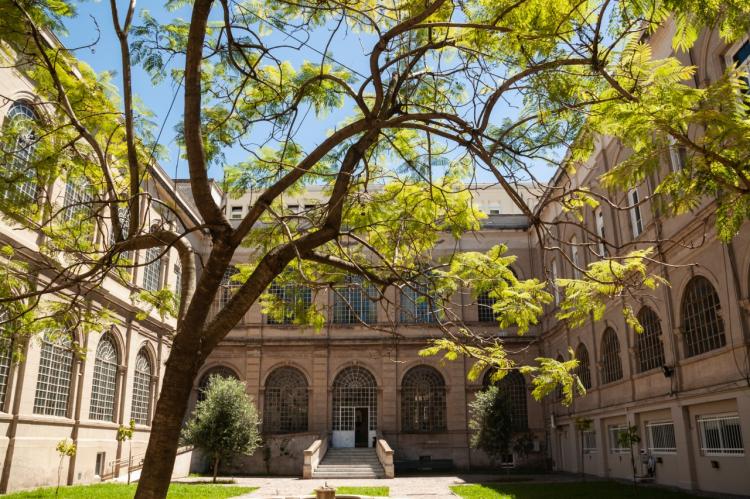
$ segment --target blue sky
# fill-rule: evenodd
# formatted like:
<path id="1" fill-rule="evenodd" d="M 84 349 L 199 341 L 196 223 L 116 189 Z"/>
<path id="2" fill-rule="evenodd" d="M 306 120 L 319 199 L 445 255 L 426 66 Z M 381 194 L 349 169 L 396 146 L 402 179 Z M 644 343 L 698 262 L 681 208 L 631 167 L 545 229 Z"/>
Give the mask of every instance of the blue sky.
<path id="1" fill-rule="evenodd" d="M 90 64 L 97 72 L 112 71 L 116 73 L 114 81 L 121 89 L 121 71 L 119 45 L 113 29 L 109 1 L 93 0 L 78 3 L 78 16 L 65 22 L 68 32 L 60 35 L 64 44 L 72 50 L 78 58 Z M 183 92 L 168 78 L 154 87 L 149 76 L 140 68 L 135 65 L 133 76 L 135 95 L 155 114 L 154 121 L 164 128 L 159 142 L 168 147 L 169 157 L 161 162 L 163 167 L 171 176 L 187 177 L 186 162 L 179 157 L 175 136 L 175 127 L 181 119 L 183 106 Z M 362 46 L 363 35 L 346 33 L 345 27 L 341 27 L 327 52 L 334 60 L 356 72 L 367 74 L 369 47 Z M 268 39 L 273 42 L 295 46 L 280 51 L 279 56 L 290 61 L 296 66 L 304 60 L 319 62 L 330 32 L 327 28 L 313 32 L 302 47 L 298 40 L 291 39 L 282 33 L 276 32 Z M 301 142 L 306 147 L 316 144 L 325 138 L 327 132 L 349 115 L 349 109 L 345 108 L 322 118 L 315 117 L 311 110 L 306 114 Z M 191 9 L 185 8 L 169 13 L 163 6 L 164 1 L 139 2 L 134 23 L 139 23 L 141 10 L 148 9 L 153 16 L 161 20 L 177 17 L 189 18 Z M 225 152 L 228 163 L 244 160 L 248 154 L 237 148 Z M 222 168 L 218 165 L 211 168 L 210 175 L 218 179 L 222 179 Z M 487 181 L 491 180 L 490 174 L 483 174 L 478 180 Z M 117 0 L 123 10 L 127 4 L 122 0 Z M 87 47 L 97 41 L 95 47 Z M 513 114 L 513 109 L 504 111 Z"/>

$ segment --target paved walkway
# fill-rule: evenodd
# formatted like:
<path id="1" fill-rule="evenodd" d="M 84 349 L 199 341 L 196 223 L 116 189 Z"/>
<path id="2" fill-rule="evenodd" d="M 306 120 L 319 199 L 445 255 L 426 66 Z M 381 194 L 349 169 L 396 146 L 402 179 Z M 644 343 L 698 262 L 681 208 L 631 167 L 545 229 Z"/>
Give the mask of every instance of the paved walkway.
<path id="1" fill-rule="evenodd" d="M 468 483 L 482 483 L 504 481 L 562 482 L 574 480 L 574 476 L 553 474 L 530 476 L 526 477 L 517 475 L 489 475 L 473 474 L 459 475 L 399 477 L 392 479 L 316 479 L 303 480 L 299 478 L 283 477 L 235 477 L 236 485 L 259 487 L 259 489 L 249 494 L 241 496 L 242 499 L 254 499 L 278 497 L 298 497 L 312 494 L 314 489 L 326 484 L 333 487 L 346 486 L 386 486 L 390 488 L 390 498 L 429 499 L 457 499 L 455 495 L 450 491 L 450 486 Z"/>

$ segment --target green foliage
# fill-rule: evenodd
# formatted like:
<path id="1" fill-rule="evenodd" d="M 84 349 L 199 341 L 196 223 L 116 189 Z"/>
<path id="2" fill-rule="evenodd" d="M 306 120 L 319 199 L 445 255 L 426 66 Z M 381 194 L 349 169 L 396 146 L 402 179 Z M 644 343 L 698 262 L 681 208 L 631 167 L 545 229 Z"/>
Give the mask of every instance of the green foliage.
<path id="1" fill-rule="evenodd" d="M 47 499 L 57 497 L 64 499 L 89 499 L 93 498 L 102 499 L 133 499 L 137 485 L 129 485 L 121 483 L 98 483 L 98 484 L 70 486 L 62 488 L 56 497 L 54 488 L 43 488 L 27 491 L 11 493 L 3 497 L 9 499 Z M 169 499 L 192 499 L 198 497 L 202 499 L 226 499 L 252 493 L 257 487 L 232 486 L 223 484 L 219 485 L 186 483 L 171 483 L 166 498 Z"/>
<path id="2" fill-rule="evenodd" d="M 476 393 L 475 399 L 469 404 L 470 416 L 469 427 L 472 432 L 470 442 L 472 447 L 484 451 L 493 461 L 499 459 L 511 449 L 512 423 L 510 402 L 506 394 L 495 385 L 491 385 L 487 388 Z"/>
<path id="3" fill-rule="evenodd" d="M 76 455 L 77 448 L 74 442 L 67 440 L 69 439 L 65 439 L 60 441 L 56 444 L 56 450 L 60 457 L 71 457 Z"/>
<path id="4" fill-rule="evenodd" d="M 120 442 L 127 440 L 131 440 L 134 434 L 135 428 L 135 420 L 131 419 L 128 427 L 120 425 L 117 430 L 116 440 Z"/>
<path id="5" fill-rule="evenodd" d="M 659 487 L 642 487 L 636 488 L 619 482 L 598 480 L 586 483 L 577 482 L 548 484 L 538 483 L 513 483 L 457 485 L 449 487 L 457 496 L 466 499 L 557 499 L 561 497 L 583 499 L 615 498 L 620 499 L 685 499 L 699 496 L 690 494 L 683 491 L 675 491 Z"/>
<path id="6" fill-rule="evenodd" d="M 215 463 L 238 454 L 251 455 L 260 445 L 259 426 L 260 422 L 256 409 L 246 392 L 245 384 L 233 378 L 223 378 L 219 376 L 210 376 L 208 387 L 203 391 L 204 399 L 197 403 L 192 415 L 183 429 L 181 438 L 184 443 L 201 449 Z"/>

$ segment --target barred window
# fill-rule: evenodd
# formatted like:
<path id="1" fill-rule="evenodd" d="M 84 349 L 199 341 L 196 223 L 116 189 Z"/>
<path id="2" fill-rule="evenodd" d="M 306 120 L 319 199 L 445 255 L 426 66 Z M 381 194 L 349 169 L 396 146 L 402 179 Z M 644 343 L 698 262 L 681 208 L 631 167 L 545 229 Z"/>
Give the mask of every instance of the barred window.
<path id="1" fill-rule="evenodd" d="M 145 254 L 145 265 L 143 268 L 143 289 L 151 291 L 157 291 L 161 289 L 161 284 L 162 264 L 161 255 L 163 251 L 163 248 L 149 248 Z"/>
<path id="2" fill-rule="evenodd" d="M 334 431 L 351 431 L 355 429 L 355 408 L 368 408 L 368 420 L 369 430 L 377 430 L 377 387 L 374 376 L 365 368 L 358 366 L 353 366 L 345 369 L 338 374 L 334 380 L 332 388 L 333 392 L 332 417 Z"/>
<path id="3" fill-rule="evenodd" d="M 720 415 L 702 416 L 698 418 L 698 424 L 701 440 L 701 451 L 704 456 L 744 456 L 744 446 L 743 442 L 739 416 L 736 414 L 729 415 Z"/>
<path id="4" fill-rule="evenodd" d="M 559 383 L 557 387 L 555 390 L 555 394 L 554 396 L 556 401 L 562 401 L 564 397 L 564 392 L 562 387 Z M 560 363 L 564 362 L 564 358 L 561 354 L 557 354 L 556 361 Z"/>
<path id="5" fill-rule="evenodd" d="M 90 211 L 90 203 L 92 199 L 91 193 L 89 192 L 90 186 L 87 181 L 78 179 L 72 179 L 67 182 L 65 190 L 63 212 L 63 220 L 68 221 L 80 216 L 84 213 Z"/>
<path id="6" fill-rule="evenodd" d="M 109 334 L 105 334 L 99 342 L 97 347 L 93 374 L 92 391 L 89 418 L 94 420 L 113 421 L 116 388 L 117 384 L 117 371 L 119 362 L 117 350 L 114 339 Z"/>
<path id="7" fill-rule="evenodd" d="M 51 415 L 65 417 L 68 413 L 68 402 L 72 372 L 73 362 L 72 337 L 67 334 L 55 335 L 48 331 L 43 337 L 41 350 L 39 370 L 33 410 L 35 414 Z"/>
<path id="8" fill-rule="evenodd" d="M 507 397 L 510 405 L 512 428 L 513 431 L 524 431 L 528 429 L 527 391 L 524 376 L 519 372 L 514 370 L 510 371 L 498 382 L 493 382 L 491 378 L 495 370 L 488 370 L 485 374 L 482 386 L 487 387 L 494 383 Z"/>
<path id="9" fill-rule="evenodd" d="M 117 211 L 122 233 L 122 237 L 126 238 L 128 234 L 130 222 L 130 214 L 128 206 L 118 207 Z M 120 253 L 120 257 L 124 260 L 131 260 L 132 256 L 132 251 L 124 251 Z M 110 245 L 114 245 L 117 241 L 117 237 L 114 231 L 114 227 L 113 226 L 110 235 Z M 120 263 L 124 265 L 124 262 Z"/>
<path id="10" fill-rule="evenodd" d="M 11 317 L 7 310 L 0 310 L 0 412 L 5 406 L 5 399 L 7 391 L 10 368 L 12 360 L 13 344 L 9 324 Z"/>
<path id="11" fill-rule="evenodd" d="M 411 283 L 406 285 L 401 289 L 400 308 L 400 321 L 403 323 L 432 323 L 436 321 L 437 317 L 435 297 L 431 294 L 427 285 L 420 283 Z"/>
<path id="12" fill-rule="evenodd" d="M 358 276 L 349 276 L 346 280 L 346 284 L 335 289 L 334 292 L 333 315 L 333 322 L 340 324 L 352 324 L 361 322 L 367 324 L 372 324 L 377 322 L 377 312 L 376 308 L 377 292 L 375 288 L 368 282 Z"/>
<path id="13" fill-rule="evenodd" d="M 230 368 L 222 366 L 212 368 L 202 376 L 198 385 L 198 392 L 197 397 L 199 402 L 205 399 L 204 393 L 210 382 L 212 377 L 217 376 L 223 378 L 228 378 L 239 379 L 235 372 Z"/>
<path id="14" fill-rule="evenodd" d="M 5 167 L 8 177 L 7 182 L 11 187 L 6 190 L 4 194 L 7 199 L 17 201 L 29 201 L 35 199 L 37 187 L 29 168 L 30 163 L 36 148 L 37 137 L 31 124 L 37 120 L 36 113 L 28 103 L 20 101 L 14 103 L 10 108 L 6 116 L 4 127 L 12 129 L 15 134 L 14 143 L 6 144 L 5 150 L 11 157 Z"/>
<path id="15" fill-rule="evenodd" d="M 610 453 L 626 453 L 630 452 L 630 448 L 622 445 L 619 439 L 621 434 L 628 432 L 628 425 L 615 425 L 608 427 L 609 438 L 610 448 Z"/>
<path id="16" fill-rule="evenodd" d="M 477 295 L 478 317 L 479 322 L 494 322 L 497 320 L 493 307 L 496 302 L 495 298 L 489 296 L 489 292 L 485 291 Z"/>
<path id="17" fill-rule="evenodd" d="M 592 429 L 582 431 L 583 447 L 584 453 L 592 453 L 597 451 L 596 435 L 596 431 Z"/>
<path id="18" fill-rule="evenodd" d="M 664 422 L 650 422 L 646 424 L 646 428 L 648 448 L 649 452 L 655 454 L 672 454 L 676 453 L 676 440 L 675 436 L 674 425 L 672 421 Z"/>
<path id="19" fill-rule="evenodd" d="M 574 373 L 579 379 L 585 388 L 589 390 L 592 386 L 592 383 L 590 369 L 590 360 L 587 348 L 583 343 L 579 343 L 576 349 L 575 354 L 578 361 L 578 366 L 575 368 Z"/>
<path id="20" fill-rule="evenodd" d="M 636 334 L 635 348 L 638 360 L 638 372 L 643 372 L 661 367 L 665 364 L 664 353 L 661 337 L 662 332 L 658 315 L 649 307 L 643 307 L 638 314 L 637 318 L 643 328 L 643 332 Z"/>
<path id="21" fill-rule="evenodd" d="M 239 270 L 235 267 L 231 266 L 226 269 L 222 279 L 219 291 L 219 307 L 222 308 L 228 304 L 234 294 L 240 286 L 240 284 L 232 279 L 233 276 L 239 273 Z"/>
<path id="22" fill-rule="evenodd" d="M 298 369 L 290 367 L 282 367 L 274 370 L 268 377 L 266 381 L 264 396 L 263 429 L 264 433 L 277 434 L 304 432 L 308 430 L 308 386 L 305 377 Z"/>
<path id="23" fill-rule="evenodd" d="M 681 316 L 687 358 L 726 346 L 726 341 L 723 321 L 720 315 L 721 307 L 719 297 L 714 288 L 707 278 L 700 276 L 691 278 L 685 289 L 681 310 Z"/>
<path id="24" fill-rule="evenodd" d="M 296 318 L 298 313 L 303 314 L 311 306 L 312 300 L 312 292 L 309 287 L 290 284 L 284 285 L 280 285 L 272 284 L 269 288 L 268 292 L 281 302 L 282 310 L 282 318 L 278 319 L 267 315 L 267 323 L 272 325 L 279 324 L 293 324 Z"/>
<path id="25" fill-rule="evenodd" d="M 623 376 L 620 354 L 620 346 L 618 338 L 613 328 L 607 328 L 603 334 L 602 349 L 602 384 L 610 383 L 621 379 Z"/>
<path id="26" fill-rule="evenodd" d="M 437 370 L 429 366 L 418 366 L 409 370 L 404 376 L 402 381 L 401 400 L 402 432 L 437 432 L 446 430 L 446 391 L 444 379 Z"/>
<path id="27" fill-rule="evenodd" d="M 131 417 L 137 424 L 146 425 L 150 424 L 151 396 L 151 387 L 153 370 L 151 360 L 145 348 L 141 348 L 136 357 L 134 373 L 132 402 L 131 407 Z"/>

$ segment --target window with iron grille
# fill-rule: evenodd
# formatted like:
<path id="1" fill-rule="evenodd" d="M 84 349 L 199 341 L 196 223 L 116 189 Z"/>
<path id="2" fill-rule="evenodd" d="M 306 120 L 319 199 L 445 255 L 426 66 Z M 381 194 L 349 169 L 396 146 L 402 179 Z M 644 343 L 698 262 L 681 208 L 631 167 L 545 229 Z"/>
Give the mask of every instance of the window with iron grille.
<path id="1" fill-rule="evenodd" d="M 5 406 L 5 397 L 7 392 L 9 373 L 12 360 L 13 343 L 8 322 L 10 319 L 10 314 L 5 310 L 0 310 L 0 412 Z"/>
<path id="2" fill-rule="evenodd" d="M 211 369 L 201 377 L 198 387 L 198 393 L 197 395 L 198 401 L 203 401 L 205 397 L 204 393 L 210 382 L 212 377 L 217 376 L 223 378 L 228 378 L 239 379 L 235 372 L 230 368 L 222 366 L 218 366 Z"/>
<path id="3" fill-rule="evenodd" d="M 131 417 L 137 424 L 146 425 L 150 424 L 151 387 L 153 370 L 150 358 L 145 348 L 141 348 L 136 357 L 134 373 L 132 402 L 131 407 Z"/>
<path id="4" fill-rule="evenodd" d="M 162 264 L 161 255 L 163 251 L 163 248 L 150 248 L 146 251 L 143 272 L 143 289 L 150 291 L 157 291 L 161 289 L 161 282 Z"/>
<path id="5" fill-rule="evenodd" d="M 512 430 L 518 432 L 528 430 L 528 419 L 527 396 L 526 386 L 524 376 L 519 372 L 514 370 L 508 371 L 506 375 L 500 380 L 496 382 L 491 381 L 495 370 L 489 370 L 484 374 L 483 386 L 488 388 L 491 384 L 495 384 L 499 389 L 508 399 L 510 410 Z"/>
<path id="6" fill-rule="evenodd" d="M 377 290 L 368 282 L 357 276 L 347 277 L 345 285 L 334 288 L 333 318 L 333 322 L 339 324 L 352 324 L 361 322 L 367 324 L 373 324 L 377 322 L 377 312 L 376 308 Z"/>
<path id="7" fill-rule="evenodd" d="M 411 283 L 406 285 L 401 289 L 400 306 L 400 321 L 403 323 L 431 323 L 436 321 L 436 302 L 435 297 L 431 295 L 427 285 L 418 283 Z"/>
<path id="8" fill-rule="evenodd" d="M 479 322 L 493 322 L 497 321 L 493 306 L 497 300 L 493 297 L 489 297 L 489 292 L 485 291 L 477 295 L 478 317 Z"/>
<path id="9" fill-rule="evenodd" d="M 353 431 L 355 427 L 355 408 L 368 408 L 368 422 L 369 430 L 377 430 L 377 387 L 374 376 L 365 368 L 358 366 L 353 366 L 345 369 L 338 374 L 334 380 L 332 388 L 332 400 L 332 418 L 334 431 Z"/>
<path id="10" fill-rule="evenodd" d="M 275 370 L 267 377 L 264 396 L 263 429 L 264 433 L 277 434 L 304 432 L 308 430 L 308 386 L 305 377 L 298 369 L 291 367 L 282 367 Z"/>
<path id="11" fill-rule="evenodd" d="M 592 453 L 597 451 L 596 431 L 592 429 L 582 431 L 582 444 L 584 453 Z"/>
<path id="12" fill-rule="evenodd" d="M 602 384 L 610 383 L 621 379 L 623 376 L 620 354 L 620 347 L 619 340 L 613 328 L 607 328 L 603 334 L 602 349 Z"/>
<path id="13" fill-rule="evenodd" d="M 621 434 L 628 432 L 628 425 L 616 425 L 614 426 L 609 426 L 608 428 L 610 449 L 609 448 L 610 453 L 630 453 L 630 448 L 622 445 L 619 439 Z"/>
<path id="14" fill-rule="evenodd" d="M 282 319 L 267 316 L 267 323 L 272 325 L 283 324 L 293 324 L 296 318 L 298 313 L 303 314 L 311 306 L 312 300 L 312 293 L 311 289 L 305 286 L 293 285 L 294 284 L 280 285 L 272 284 L 269 288 L 268 292 L 281 302 L 282 310 Z"/>
<path id="15" fill-rule="evenodd" d="M 739 416 L 735 414 L 728 415 L 718 415 L 702 416 L 698 418 L 698 424 L 701 440 L 701 451 L 704 456 L 744 456 L 744 448 Z"/>
<path id="16" fill-rule="evenodd" d="M 68 413 L 68 402 L 73 362 L 72 338 L 68 334 L 54 335 L 49 332 L 44 335 L 42 342 L 38 377 L 33 410 L 35 414 L 51 415 L 65 417 Z"/>
<path id="17" fill-rule="evenodd" d="M 409 370 L 403 377 L 401 391 L 402 432 L 421 433 L 446 431 L 446 392 L 444 378 L 437 370 L 429 366 L 418 366 Z"/>
<path id="18" fill-rule="evenodd" d="M 655 454 L 672 454 L 676 453 L 676 440 L 675 436 L 674 425 L 672 421 L 665 421 L 661 422 L 650 422 L 646 424 L 647 443 L 649 452 Z"/>
<path id="19" fill-rule="evenodd" d="M 579 365 L 574 369 L 574 374 L 577 375 L 583 385 L 586 389 L 590 389 L 592 385 L 590 369 L 590 360 L 587 348 L 583 343 L 580 343 L 576 349 L 575 355 Z"/>
<path id="20" fill-rule="evenodd" d="M 238 282 L 233 280 L 232 277 L 239 273 L 238 269 L 232 266 L 231 266 L 226 269 L 222 279 L 219 291 L 219 307 L 222 308 L 226 306 L 234 294 L 240 286 Z"/>
<path id="21" fill-rule="evenodd" d="M 11 201 L 27 202 L 35 198 L 37 189 L 36 182 L 29 177 L 32 171 L 29 167 L 36 148 L 37 138 L 33 130 L 32 124 L 38 119 L 32 107 L 27 103 L 21 101 L 13 103 L 6 116 L 4 128 L 13 130 L 14 136 L 11 144 L 7 144 L 7 149 L 12 156 L 5 167 L 9 179 L 18 178 L 12 182 L 12 187 L 5 191 L 4 196 Z"/>
<path id="22" fill-rule="evenodd" d="M 563 400 L 564 396 L 564 392 L 562 386 L 558 384 L 557 388 L 555 390 L 555 401 L 559 401 Z M 558 354 L 556 358 L 556 361 L 560 363 L 564 362 L 564 359 L 562 355 Z"/>
<path id="23" fill-rule="evenodd" d="M 89 418 L 94 420 L 113 421 L 116 387 L 117 383 L 118 355 L 114 339 L 110 335 L 105 334 L 98 343 L 96 353 L 93 376 L 91 400 Z"/>
<path id="24" fill-rule="evenodd" d="M 720 315 L 721 307 L 719 297 L 711 283 L 705 277 L 697 276 L 692 278 L 686 286 L 682 302 L 681 313 L 682 326 L 687 358 L 726 346 L 726 341 L 723 321 Z"/>
<path id="25" fill-rule="evenodd" d="M 66 185 L 63 206 L 63 218 L 65 222 L 81 216 L 85 213 L 90 211 L 90 203 L 93 198 L 89 191 L 90 187 L 87 181 L 78 179 L 70 179 Z"/>
<path id="26" fill-rule="evenodd" d="M 661 337 L 662 332 L 658 315 L 649 307 L 643 307 L 638 314 L 637 318 L 643 328 L 642 333 L 636 333 L 635 344 L 635 348 L 638 360 L 638 372 L 643 372 L 661 367 L 665 364 L 664 353 Z"/>
<path id="27" fill-rule="evenodd" d="M 126 206 L 122 207 L 118 207 L 117 211 L 123 238 L 127 238 L 129 229 L 130 215 L 129 208 Z M 120 258 L 128 261 L 132 259 L 132 251 L 124 251 L 120 253 Z M 114 245 L 117 241 L 117 237 L 112 226 L 109 245 Z M 125 264 L 127 262 L 121 262 L 121 264 Z"/>

